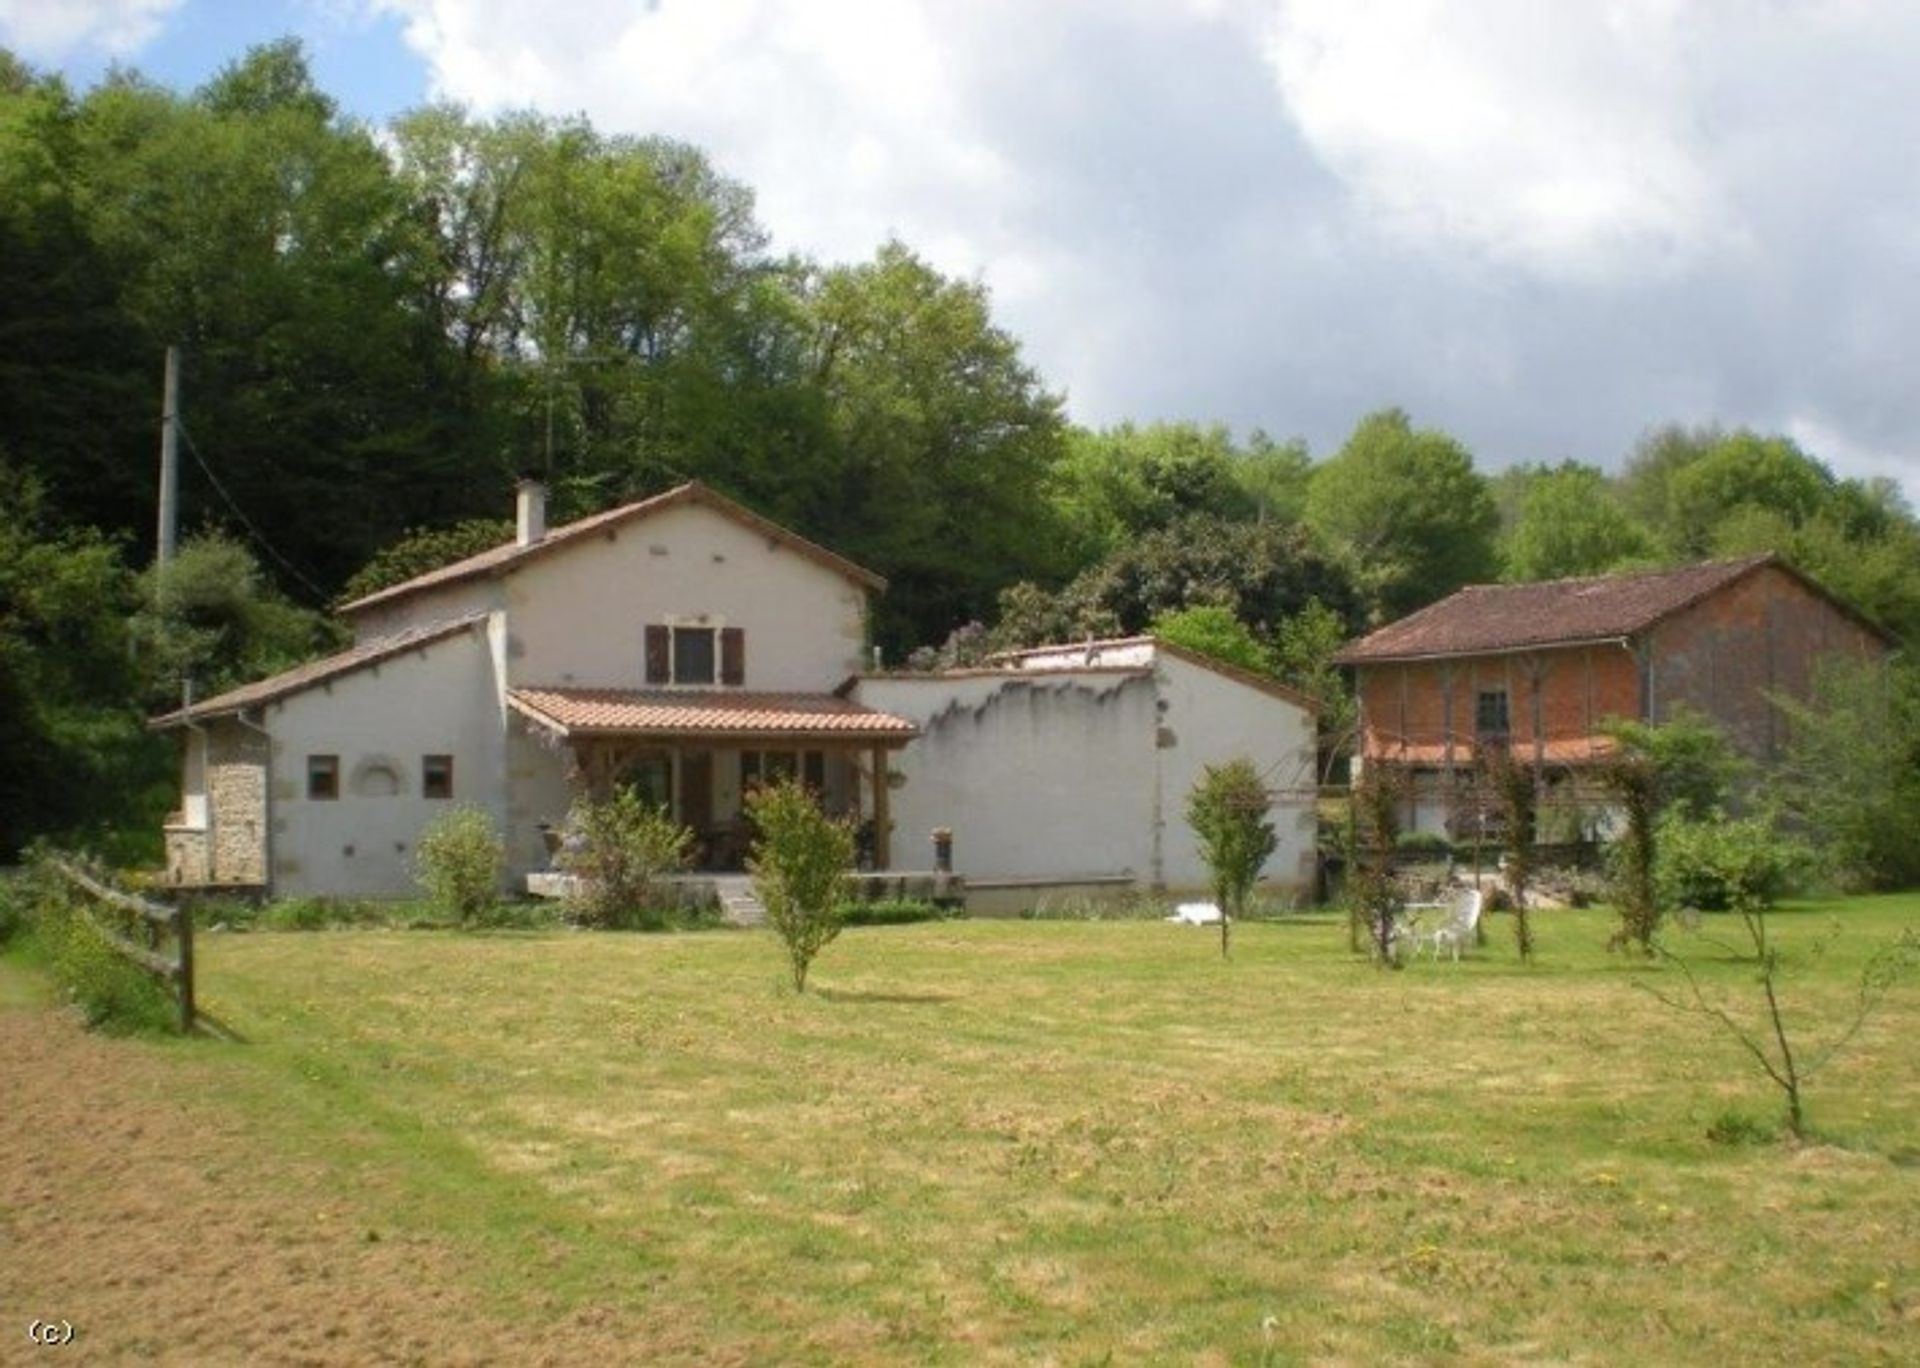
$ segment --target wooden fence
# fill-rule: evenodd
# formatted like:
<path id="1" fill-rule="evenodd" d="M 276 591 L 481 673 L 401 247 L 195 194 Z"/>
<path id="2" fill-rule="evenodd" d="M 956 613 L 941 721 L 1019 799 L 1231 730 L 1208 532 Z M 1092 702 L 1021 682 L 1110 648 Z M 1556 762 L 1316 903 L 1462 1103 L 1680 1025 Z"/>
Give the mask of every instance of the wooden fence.
<path id="1" fill-rule="evenodd" d="M 92 906 L 105 908 L 118 918 L 118 926 L 90 912 L 94 924 L 114 950 L 162 981 L 177 1000 L 181 1033 L 190 1035 L 196 1027 L 192 914 L 187 909 L 156 903 L 111 887 L 101 879 L 64 859 L 53 859 L 50 866 L 72 888 L 84 895 Z M 170 958 L 160 952 L 164 942 L 171 942 L 174 955 Z M 129 928 L 136 940 L 121 932 Z"/>

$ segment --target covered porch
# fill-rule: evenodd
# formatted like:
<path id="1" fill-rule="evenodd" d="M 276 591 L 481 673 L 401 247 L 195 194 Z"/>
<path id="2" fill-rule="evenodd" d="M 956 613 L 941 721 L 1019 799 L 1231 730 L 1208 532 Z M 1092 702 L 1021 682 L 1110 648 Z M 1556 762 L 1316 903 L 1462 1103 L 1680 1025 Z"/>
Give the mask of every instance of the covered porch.
<path id="1" fill-rule="evenodd" d="M 600 798 L 627 784 L 694 832 L 694 868 L 725 873 L 743 868 L 750 841 L 743 798 L 756 784 L 796 777 L 816 792 L 827 812 L 855 823 L 863 869 L 889 870 L 893 854 L 889 756 L 918 734 L 913 723 L 830 694 L 760 694 L 735 691 L 636 691 L 565 688 L 510 689 L 507 702 L 535 729 L 568 754 L 568 782 L 579 793 Z"/>

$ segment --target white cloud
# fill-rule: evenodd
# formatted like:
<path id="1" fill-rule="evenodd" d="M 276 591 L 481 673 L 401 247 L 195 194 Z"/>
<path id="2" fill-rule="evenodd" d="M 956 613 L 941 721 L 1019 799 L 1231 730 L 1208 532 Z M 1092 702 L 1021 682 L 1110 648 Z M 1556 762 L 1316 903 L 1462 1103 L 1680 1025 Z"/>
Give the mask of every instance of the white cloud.
<path id="1" fill-rule="evenodd" d="M 156 33 L 181 0 L 0 0 L 0 43 L 37 62 L 56 62 L 83 51 L 94 51 L 121 58 L 139 51 Z"/>
<path id="2" fill-rule="evenodd" d="M 587 115 L 603 130 L 684 137 L 753 189 L 776 244 L 834 260 L 862 259 L 895 232 L 948 272 L 981 278 L 994 289 L 997 313 L 1083 422 L 1188 415 L 1305 436 L 1325 450 L 1370 409 L 1394 402 L 1459 434 L 1488 463 L 1569 456 L 1615 464 L 1644 429 L 1674 419 L 1779 428 L 1818 414 L 1818 450 L 1848 474 L 1884 470 L 1915 484 L 1905 452 L 1920 453 L 1920 403 L 1903 342 L 1920 307 L 1920 108 L 1910 96 L 1920 52 L 1920 8 L 1905 0 L 1592 0 L 1578 4 L 1512 0 L 836 0 L 361 0 L 402 18 L 435 92 L 489 111 L 520 106 Z"/>
<path id="3" fill-rule="evenodd" d="M 1267 33 L 1267 52 L 1284 98 L 1308 143 L 1385 227 L 1410 239 L 1469 246 L 1552 277 L 1581 280 L 1677 267 L 1741 238 L 1695 131 L 1688 69 L 1697 32 L 1679 0 L 1619 0 L 1606 4 L 1542 4 L 1535 0 L 1478 0 L 1467 6 L 1432 0 L 1288 0 L 1277 9 Z"/>

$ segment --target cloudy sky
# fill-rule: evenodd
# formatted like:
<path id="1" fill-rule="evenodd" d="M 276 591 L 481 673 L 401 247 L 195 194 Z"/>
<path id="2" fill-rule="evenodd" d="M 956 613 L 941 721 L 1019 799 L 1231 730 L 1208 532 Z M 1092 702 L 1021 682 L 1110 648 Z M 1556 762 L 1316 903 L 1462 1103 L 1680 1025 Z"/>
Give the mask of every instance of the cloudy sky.
<path id="1" fill-rule="evenodd" d="M 1920 321 L 1920 6 L 1906 0 L 665 0 L 0 0 L 0 43 L 85 85 L 115 60 L 182 87 L 196 84 L 251 43 L 291 32 L 306 38 L 321 82 L 352 112 L 375 121 L 427 98 L 589 115 L 603 130 L 665 133 L 702 145 L 725 171 L 753 186 L 776 244 L 832 260 L 858 259 L 897 234 L 946 270 L 990 285 L 998 315 L 1082 423 L 1189 417 L 1305 438 L 1324 454 L 1369 410 L 1394 403 L 1464 439 L 1489 470 L 1515 460 L 1575 457 L 1614 467 L 1649 425 L 1710 420 L 1789 433 L 1844 473 L 1892 475 L 1920 503 L 1920 377 L 1909 349 Z"/>

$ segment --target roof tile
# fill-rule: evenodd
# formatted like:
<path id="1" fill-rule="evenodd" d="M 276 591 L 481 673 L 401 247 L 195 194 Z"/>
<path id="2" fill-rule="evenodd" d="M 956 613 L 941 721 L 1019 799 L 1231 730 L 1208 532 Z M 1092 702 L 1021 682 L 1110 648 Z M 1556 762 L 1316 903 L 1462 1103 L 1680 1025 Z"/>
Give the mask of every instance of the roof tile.
<path id="1" fill-rule="evenodd" d="M 1469 586 L 1344 648 L 1333 658 L 1336 664 L 1353 665 L 1387 661 L 1481 654 L 1630 637 L 1777 558 L 1771 553 L 1656 572 L 1557 580 L 1530 584 Z"/>
<path id="2" fill-rule="evenodd" d="M 517 688 L 509 691 L 509 700 L 517 710 L 549 728 L 564 733 L 781 739 L 786 738 L 911 739 L 919 729 L 909 720 L 869 708 L 834 694 L 715 691 L 640 691 L 576 688 Z"/>

